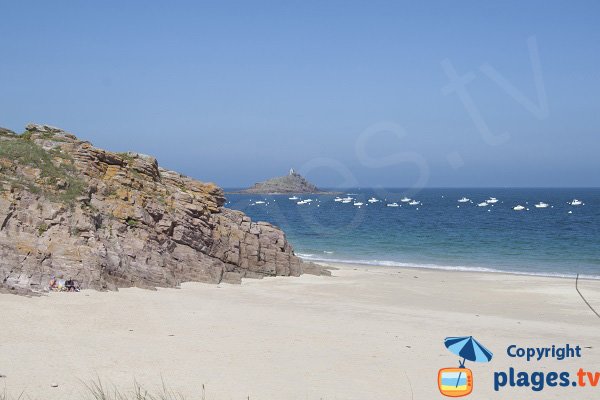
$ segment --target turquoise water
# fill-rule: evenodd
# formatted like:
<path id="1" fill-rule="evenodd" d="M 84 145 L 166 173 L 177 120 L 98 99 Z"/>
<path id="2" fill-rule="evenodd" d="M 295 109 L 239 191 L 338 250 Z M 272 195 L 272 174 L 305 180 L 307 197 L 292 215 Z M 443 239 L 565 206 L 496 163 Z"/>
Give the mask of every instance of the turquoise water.
<path id="1" fill-rule="evenodd" d="M 503 271 L 527 274 L 573 276 L 577 273 L 600 279 L 600 189 L 426 189 L 415 192 L 398 189 L 364 190 L 351 189 L 342 193 L 340 198 L 351 192 L 356 201 L 365 203 L 361 207 L 334 201 L 335 195 L 298 196 L 302 199 L 313 198 L 313 203 L 300 205 L 283 195 L 271 196 L 229 194 L 227 207 L 244 211 L 255 220 L 268 221 L 284 229 L 297 254 L 306 259 L 379 265 L 488 271 Z M 498 199 L 497 203 L 482 208 L 476 205 L 492 196 Z M 400 201 L 405 196 L 418 200 L 422 204 L 413 206 Z M 549 204 L 549 208 L 535 208 L 534 204 L 542 201 Z M 568 205 L 575 197 L 585 204 L 578 206 Z M 520 204 L 527 208 L 522 211 L 514 211 L 513 207 Z M 382 201 L 375 203 L 366 202 L 372 196 Z M 458 203 L 463 196 L 474 202 Z M 386 207 L 396 201 L 401 207 Z M 266 204 L 254 204 L 263 200 Z"/>

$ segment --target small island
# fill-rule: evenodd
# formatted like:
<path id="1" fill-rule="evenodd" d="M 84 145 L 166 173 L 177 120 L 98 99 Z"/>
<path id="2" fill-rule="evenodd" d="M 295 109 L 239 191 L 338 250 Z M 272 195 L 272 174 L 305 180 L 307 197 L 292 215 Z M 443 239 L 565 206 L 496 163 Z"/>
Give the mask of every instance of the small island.
<path id="1" fill-rule="evenodd" d="M 237 192 L 244 194 L 336 194 L 334 193 L 321 190 L 298 173 L 292 168 L 287 175 L 273 178 L 255 184 L 250 188 Z"/>

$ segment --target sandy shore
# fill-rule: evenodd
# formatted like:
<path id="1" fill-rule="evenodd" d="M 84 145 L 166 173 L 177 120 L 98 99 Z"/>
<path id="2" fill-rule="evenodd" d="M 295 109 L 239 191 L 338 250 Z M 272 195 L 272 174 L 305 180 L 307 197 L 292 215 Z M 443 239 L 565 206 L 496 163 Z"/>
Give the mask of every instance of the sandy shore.
<path id="1" fill-rule="evenodd" d="M 151 389 L 159 387 L 162 380 L 189 399 L 200 399 L 202 383 L 206 388 L 206 399 L 335 399 L 442 399 L 437 388 L 437 371 L 441 368 L 458 366 L 457 358 L 443 347 L 445 336 L 473 335 L 496 354 L 490 364 L 468 363 L 475 375 L 474 397 L 496 399 L 512 397 L 527 399 L 594 398 L 600 394 L 600 388 L 548 388 L 538 393 L 526 388 L 509 388 L 499 392 L 493 392 L 492 373 L 508 369 L 576 372 L 579 367 L 600 371 L 600 321 L 577 296 L 573 280 L 496 274 L 352 266 L 345 265 L 328 277 L 273 278 L 246 281 L 241 285 L 184 284 L 182 288 L 153 291 L 127 289 L 116 292 L 53 293 L 48 296 L 31 298 L 0 294 L 1 325 L 0 338 L 0 384 L 13 394 L 24 392 L 33 399 L 81 399 L 84 383 L 99 375 L 107 383 L 129 391 L 134 379 Z M 511 344 L 536 347 L 567 344 L 584 346 L 582 359 L 551 360 L 528 362 L 506 356 L 506 348 Z M 600 309 L 600 281 L 579 282 L 589 301 Z"/>

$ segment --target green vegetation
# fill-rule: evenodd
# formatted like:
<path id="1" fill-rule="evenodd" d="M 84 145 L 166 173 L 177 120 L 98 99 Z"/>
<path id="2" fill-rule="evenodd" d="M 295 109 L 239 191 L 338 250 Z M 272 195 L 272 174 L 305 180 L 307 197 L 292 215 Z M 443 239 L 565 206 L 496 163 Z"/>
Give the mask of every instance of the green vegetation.
<path id="1" fill-rule="evenodd" d="M 41 163 L 44 164 L 51 161 L 49 155 L 40 147 L 26 138 L 25 134 L 14 139 L 3 141 L 0 147 L 0 156 L 14 161 L 18 161 L 23 164 L 36 166 Z"/>
<path id="2" fill-rule="evenodd" d="M 126 221 L 127 225 L 131 227 L 136 227 L 138 225 L 138 221 L 135 219 L 130 217 L 126 219 Z"/>
<path id="3" fill-rule="evenodd" d="M 33 132 L 29 131 L 26 131 L 20 135 L 20 138 L 27 141 L 31 141 L 31 139 Z"/>
<path id="4" fill-rule="evenodd" d="M 40 236 L 44 233 L 49 229 L 48 225 L 44 223 L 42 223 L 38 228 L 38 232 Z"/>
<path id="5" fill-rule="evenodd" d="M 128 164 L 132 164 L 135 160 L 135 158 L 126 152 L 118 152 L 120 153 L 116 153 L 125 160 Z"/>
<path id="6" fill-rule="evenodd" d="M 26 131 L 20 135 L 18 136 L 22 139 L 25 140 L 30 141 L 32 136 L 34 133 L 41 139 L 52 139 L 53 141 L 60 142 L 66 142 L 65 138 L 58 137 L 57 138 L 55 134 L 51 132 L 42 132 Z"/>
<path id="7" fill-rule="evenodd" d="M 0 169 L 0 180 L 8 182 L 17 187 L 25 188 L 33 193 L 42 193 L 54 200 L 69 204 L 73 203 L 76 198 L 82 194 L 85 188 L 83 181 L 76 176 L 76 171 L 71 157 L 59 149 L 45 150 L 28 139 L 30 135 L 24 134 L 16 138 L 0 141 L 0 159 L 4 158 L 16 164 L 30 166 L 39 170 L 42 184 L 32 181 L 24 176 L 12 173 L 3 173 Z M 53 157 L 61 158 L 61 162 L 54 162 Z"/>

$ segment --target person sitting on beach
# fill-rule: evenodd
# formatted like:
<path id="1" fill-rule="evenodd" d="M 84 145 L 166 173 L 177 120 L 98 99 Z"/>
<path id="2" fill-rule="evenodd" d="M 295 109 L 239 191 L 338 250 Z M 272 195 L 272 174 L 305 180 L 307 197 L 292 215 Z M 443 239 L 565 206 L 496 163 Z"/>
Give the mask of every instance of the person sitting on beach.
<path id="1" fill-rule="evenodd" d="M 72 292 L 77 292 L 80 290 L 79 287 L 79 283 L 76 281 L 72 279 L 68 279 L 65 283 L 65 287 L 67 291 Z"/>
<path id="2" fill-rule="evenodd" d="M 49 291 L 59 291 L 80 292 L 80 287 L 79 283 L 75 280 L 71 279 L 63 280 L 65 279 L 56 279 L 53 275 L 49 281 L 49 285 L 48 287 Z"/>

